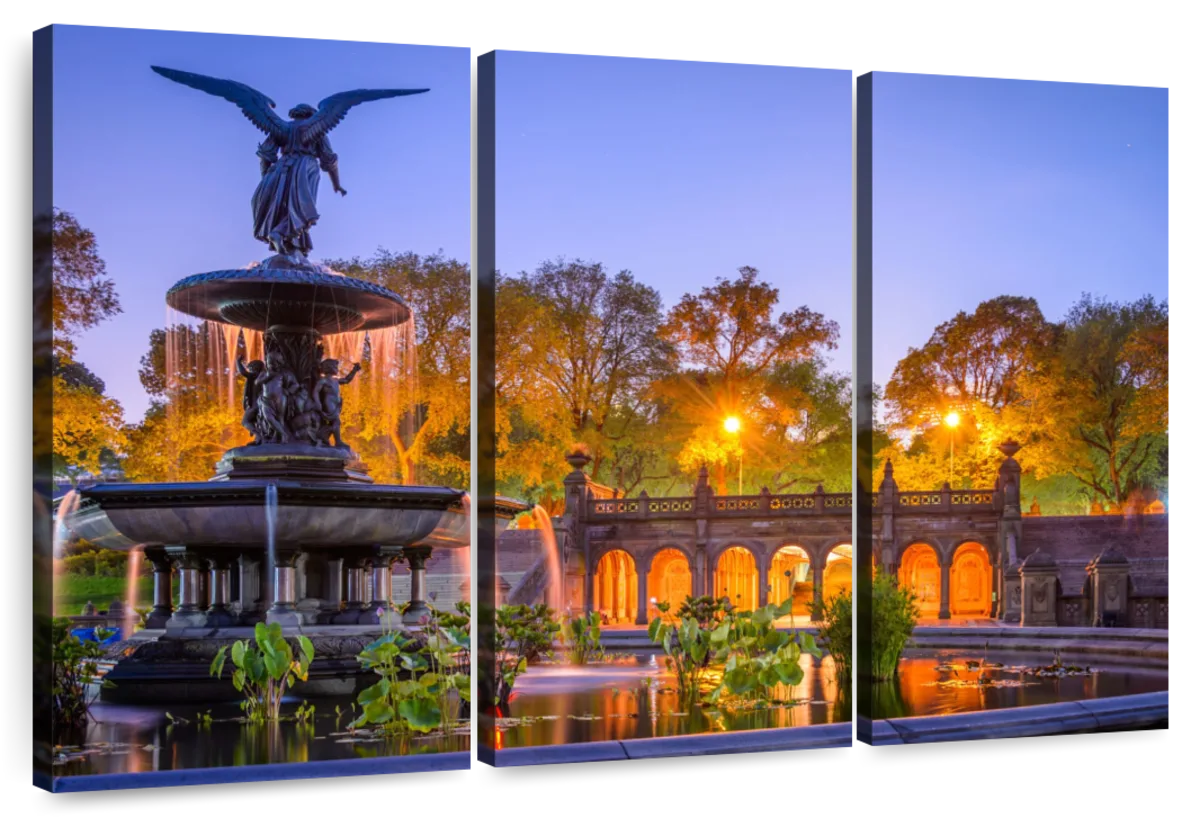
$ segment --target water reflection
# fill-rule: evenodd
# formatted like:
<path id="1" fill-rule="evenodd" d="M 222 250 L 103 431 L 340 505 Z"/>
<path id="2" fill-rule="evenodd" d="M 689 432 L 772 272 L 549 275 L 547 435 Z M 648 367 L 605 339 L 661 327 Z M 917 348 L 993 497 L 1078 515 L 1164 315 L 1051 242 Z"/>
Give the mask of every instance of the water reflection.
<path id="1" fill-rule="evenodd" d="M 97 721 L 90 725 L 82 743 L 61 748 L 55 768 L 57 775 L 80 775 L 187 769 L 378 757 L 469 750 L 469 734 L 428 738 L 416 737 L 407 742 L 397 738 L 367 739 L 347 735 L 348 713 L 352 699 L 320 699 L 310 724 L 287 722 L 270 725 L 245 725 L 234 720 L 241 715 L 236 703 L 164 708 L 98 703 L 91 708 Z M 284 703 L 284 715 L 293 712 L 297 703 Z M 204 726 L 201 716 L 210 712 L 213 723 Z M 335 706 L 342 710 L 340 721 L 335 714 Z"/>
<path id="2" fill-rule="evenodd" d="M 815 664 L 809 655 L 802 656 L 803 682 L 793 688 L 777 687 L 773 696 L 786 702 L 761 709 L 734 709 L 699 706 L 682 713 L 674 687 L 675 679 L 660 655 L 635 655 L 612 662 L 581 667 L 562 664 L 537 664 L 518 680 L 508 719 L 502 720 L 497 733 L 497 748 L 612 740 L 823 724 L 849 720 L 849 697 L 839 698 L 833 661 L 828 657 Z"/>

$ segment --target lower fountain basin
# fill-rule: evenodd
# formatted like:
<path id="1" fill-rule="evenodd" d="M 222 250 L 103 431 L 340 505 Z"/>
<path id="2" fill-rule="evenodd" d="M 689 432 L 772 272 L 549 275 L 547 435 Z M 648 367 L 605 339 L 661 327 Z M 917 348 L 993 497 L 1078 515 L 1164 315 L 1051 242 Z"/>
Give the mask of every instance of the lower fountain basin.
<path id="1" fill-rule="evenodd" d="M 105 484 L 79 490 L 80 506 L 64 521 L 74 534 L 101 547 L 126 550 L 138 545 L 186 545 L 190 547 L 260 546 L 268 542 L 266 504 L 267 486 L 275 485 L 278 499 L 275 528 L 275 546 L 282 550 L 297 548 L 392 548 L 409 546 L 428 539 L 440 547 L 467 547 L 469 522 L 461 491 L 444 487 L 263 480 L 228 480 L 217 482 L 145 484 Z"/>

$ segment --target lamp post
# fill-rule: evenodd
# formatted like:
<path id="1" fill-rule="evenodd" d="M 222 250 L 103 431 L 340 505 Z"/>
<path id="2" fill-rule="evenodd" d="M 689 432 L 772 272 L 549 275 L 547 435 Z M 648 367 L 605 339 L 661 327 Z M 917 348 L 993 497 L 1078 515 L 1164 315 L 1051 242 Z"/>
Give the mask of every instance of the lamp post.
<path id="1" fill-rule="evenodd" d="M 726 432 L 736 437 L 740 430 L 740 419 L 736 416 L 728 416 L 724 422 L 724 428 Z M 738 495 L 742 496 L 742 453 L 739 440 L 738 451 Z"/>
<path id="2" fill-rule="evenodd" d="M 951 411 L 945 416 L 944 421 L 947 426 L 950 430 L 950 482 L 953 489 L 954 475 L 954 429 L 960 424 L 960 415 L 955 411 Z"/>

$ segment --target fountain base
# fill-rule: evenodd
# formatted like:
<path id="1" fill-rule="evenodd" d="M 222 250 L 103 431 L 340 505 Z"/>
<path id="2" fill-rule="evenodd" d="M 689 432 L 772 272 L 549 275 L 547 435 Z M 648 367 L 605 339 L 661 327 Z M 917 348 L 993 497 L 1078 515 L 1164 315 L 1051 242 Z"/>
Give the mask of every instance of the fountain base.
<path id="1" fill-rule="evenodd" d="M 229 449 L 217 464 L 214 481 L 247 480 L 328 480 L 357 483 L 373 483 L 366 466 L 351 449 L 344 448 L 291 443 L 250 445 Z"/>

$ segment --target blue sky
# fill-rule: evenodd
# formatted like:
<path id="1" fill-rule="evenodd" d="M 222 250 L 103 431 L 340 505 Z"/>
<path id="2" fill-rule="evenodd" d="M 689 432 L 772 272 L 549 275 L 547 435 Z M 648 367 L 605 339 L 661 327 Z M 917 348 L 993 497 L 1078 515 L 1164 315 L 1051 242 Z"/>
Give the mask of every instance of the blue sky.
<path id="1" fill-rule="evenodd" d="M 1048 319 L 1061 320 L 1083 291 L 1125 302 L 1147 294 L 1165 300 L 1168 289 L 1167 89 L 878 73 L 874 76 L 874 380 L 883 385 L 908 349 L 925 344 L 937 324 L 998 295 L 1033 296 Z"/>
<path id="2" fill-rule="evenodd" d="M 271 253 L 252 237 L 250 199 L 259 177 L 255 149 L 262 136 L 231 103 L 166 80 L 149 69 L 154 64 L 245 82 L 274 99 L 281 113 L 301 101 L 314 105 L 329 94 L 358 88 L 429 87 L 427 94 L 366 104 L 355 108 L 330 136 L 348 197 L 336 197 L 324 177 L 318 202 L 322 222 L 313 230 L 315 259 L 371 254 L 377 249 L 446 254 L 467 262 L 470 250 L 470 57 L 468 49 L 83 27 L 58 26 L 54 46 L 54 202 L 96 233 L 100 252 L 117 287 L 125 313 L 90 331 L 80 341 L 79 358 L 107 383 L 108 392 L 123 403 L 127 420 L 138 421 L 149 402 L 137 379 L 138 361 L 147 348 L 150 331 L 166 322 L 165 291 L 186 275 L 244 266 Z"/>
<path id="3" fill-rule="evenodd" d="M 497 264 L 504 274 L 531 271 L 542 261 L 560 256 L 603 262 L 612 273 L 625 268 L 660 291 L 666 308 L 721 276 L 734 278 L 740 266 L 753 266 L 779 290 L 782 310 L 806 304 L 838 322 L 842 335 L 840 348 L 829 357 L 836 368 L 850 373 L 852 228 L 851 191 L 851 75 L 849 71 L 511 52 L 499 52 L 497 60 Z"/>

